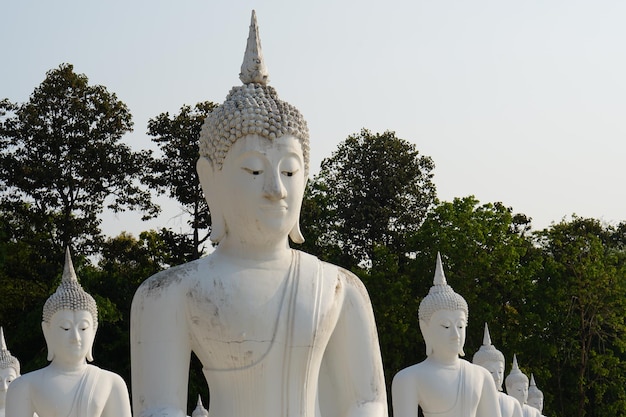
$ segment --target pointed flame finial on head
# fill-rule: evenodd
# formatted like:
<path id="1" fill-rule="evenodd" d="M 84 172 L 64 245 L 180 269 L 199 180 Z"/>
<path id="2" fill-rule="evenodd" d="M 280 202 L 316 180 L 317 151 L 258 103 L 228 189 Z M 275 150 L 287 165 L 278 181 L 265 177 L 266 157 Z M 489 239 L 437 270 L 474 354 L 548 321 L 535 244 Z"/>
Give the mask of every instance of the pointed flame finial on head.
<path id="1" fill-rule="evenodd" d="M 433 281 L 433 285 L 447 285 L 447 283 L 443 269 L 440 253 L 441 252 L 437 252 L 436 265 L 436 267 Z"/>
<path id="2" fill-rule="evenodd" d="M 252 12 L 250 28 L 244 58 L 239 76 L 240 80 L 245 84 L 254 83 L 265 85 L 269 82 L 269 74 L 266 66 L 263 57 L 257 22 L 256 14 L 254 10 Z"/>
<path id="3" fill-rule="evenodd" d="M 6 351 L 7 349 L 3 329 L 4 328 L 0 327 L 0 351 Z"/>
<path id="4" fill-rule="evenodd" d="M 488 327 L 487 323 L 485 323 L 484 331 L 483 344 L 485 346 L 491 346 L 492 344 Z"/>
<path id="5" fill-rule="evenodd" d="M 62 282 L 78 282 L 78 281 L 72 261 L 70 253 L 69 245 L 66 249 L 64 268 L 62 276 Z"/>

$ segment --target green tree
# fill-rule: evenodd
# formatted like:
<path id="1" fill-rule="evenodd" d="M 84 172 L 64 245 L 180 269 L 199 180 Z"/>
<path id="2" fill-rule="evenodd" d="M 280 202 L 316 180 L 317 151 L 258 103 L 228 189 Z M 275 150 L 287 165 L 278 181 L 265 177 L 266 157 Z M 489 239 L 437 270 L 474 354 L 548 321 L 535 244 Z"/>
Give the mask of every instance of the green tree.
<path id="1" fill-rule="evenodd" d="M 626 309 L 626 260 L 624 224 L 615 227 L 604 225 L 598 220 L 574 216 L 571 221 L 562 221 L 539 233 L 538 241 L 544 252 L 545 263 L 542 273 L 538 278 L 536 303 L 537 319 L 543 336 L 539 343 L 556 352 L 552 359 L 533 358 L 550 371 L 546 376 L 550 378 L 547 385 L 554 387 L 555 405 L 560 415 L 592 416 L 622 416 L 626 407 L 626 322 L 623 314 Z"/>
<path id="2" fill-rule="evenodd" d="M 337 248 L 328 250 L 329 253 L 341 254 L 342 259 L 332 260 L 347 268 L 371 265 L 377 247 L 384 246 L 402 262 L 406 252 L 406 238 L 418 229 L 435 198 L 435 187 L 432 181 L 433 160 L 429 157 L 420 155 L 415 146 L 407 141 L 396 137 L 394 132 L 388 131 L 382 134 L 374 134 L 364 128 L 359 134 L 349 136 L 330 157 L 324 160 L 307 193 L 309 199 L 304 208 L 313 208 L 313 214 L 323 214 L 323 219 L 313 217 L 304 209 L 302 221 L 306 239 L 309 229 L 314 240 L 310 247 Z"/>
<path id="3" fill-rule="evenodd" d="M 0 141 L 2 145 L 0 152 L 0 182 L 3 186 L 1 202 L 5 211 L 16 212 L 36 235 L 33 244 L 44 238 L 53 243 L 59 254 L 70 242 L 80 248 L 79 253 L 95 253 L 102 239 L 99 216 L 105 207 L 116 212 L 126 209 L 142 209 L 146 218 L 157 213 L 157 207 L 151 203 L 150 192 L 139 187 L 138 180 L 145 171 L 150 155 L 148 151 L 132 152 L 129 146 L 120 141 L 123 135 L 132 130 L 131 114 L 125 104 L 101 85 L 90 86 L 85 75 L 74 73 L 72 64 L 62 64 L 58 68 L 48 71 L 45 79 L 34 91 L 26 103 L 14 104 L 5 99 L 0 104 Z"/>
<path id="4" fill-rule="evenodd" d="M 196 104 L 193 108 L 187 105 L 181 107 L 180 112 L 172 117 L 167 113 L 162 113 L 148 122 L 148 134 L 153 137 L 152 141 L 157 143 L 162 153 L 161 157 L 154 160 L 149 181 L 156 191 L 167 194 L 178 201 L 189 218 L 194 248 L 193 259 L 198 259 L 203 253 L 202 245 L 207 241 L 210 231 L 200 237 L 201 230 L 206 230 L 210 228 L 210 213 L 199 183 L 196 167 L 196 162 L 198 158 L 198 141 L 202 125 L 208 114 L 217 106 L 213 102 L 206 101 Z"/>
<path id="5" fill-rule="evenodd" d="M 441 254 L 445 273 L 450 285 L 468 301 L 470 316 L 465 350 L 472 355 L 482 345 L 484 322 L 488 323 L 494 345 L 504 352 L 510 364 L 514 352 L 519 354 L 520 343 L 525 337 L 523 333 L 533 331 L 528 327 L 532 320 L 532 312 L 526 297 L 533 291 L 533 279 L 541 264 L 541 253 L 534 248 L 530 228 L 530 220 L 524 214 L 515 214 L 511 208 L 499 203 L 480 203 L 474 196 L 456 198 L 451 202 L 440 202 L 429 214 L 421 228 L 410 240 L 415 252 L 412 268 L 418 297 L 424 298 L 432 284 L 437 251 Z"/>

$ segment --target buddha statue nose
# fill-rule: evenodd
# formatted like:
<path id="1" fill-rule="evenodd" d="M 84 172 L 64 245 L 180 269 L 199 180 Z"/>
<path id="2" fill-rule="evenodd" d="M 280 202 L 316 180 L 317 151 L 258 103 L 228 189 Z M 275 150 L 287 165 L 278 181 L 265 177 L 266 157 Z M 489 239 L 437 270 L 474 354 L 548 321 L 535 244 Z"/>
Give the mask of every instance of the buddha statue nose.
<path id="1" fill-rule="evenodd" d="M 273 201 L 281 200 L 285 198 L 287 193 L 282 181 L 281 180 L 279 172 L 269 172 L 265 180 L 264 189 L 265 197 Z"/>

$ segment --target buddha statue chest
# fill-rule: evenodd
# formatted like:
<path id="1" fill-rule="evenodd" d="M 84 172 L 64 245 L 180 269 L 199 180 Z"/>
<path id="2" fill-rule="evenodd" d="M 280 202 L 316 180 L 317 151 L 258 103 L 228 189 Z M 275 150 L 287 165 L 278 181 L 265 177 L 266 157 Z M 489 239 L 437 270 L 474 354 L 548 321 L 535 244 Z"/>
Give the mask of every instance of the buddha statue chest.
<path id="1" fill-rule="evenodd" d="M 281 358 L 286 347 L 302 347 L 307 356 L 315 344 L 324 346 L 338 316 L 337 297 L 341 296 L 334 291 L 323 290 L 323 281 L 317 274 L 302 274 L 292 267 L 285 271 L 262 269 L 231 270 L 195 280 L 187 291 L 187 317 L 193 349 L 207 370 L 236 370 L 254 366 L 267 357 Z"/>

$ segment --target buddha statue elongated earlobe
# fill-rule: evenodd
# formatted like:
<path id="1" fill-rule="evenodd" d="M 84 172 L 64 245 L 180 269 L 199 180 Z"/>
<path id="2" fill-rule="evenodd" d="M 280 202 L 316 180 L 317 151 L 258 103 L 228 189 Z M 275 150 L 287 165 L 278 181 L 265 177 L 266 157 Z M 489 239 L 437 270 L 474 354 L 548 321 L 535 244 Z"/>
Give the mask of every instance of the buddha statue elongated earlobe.
<path id="1" fill-rule="evenodd" d="M 42 330 L 46 344 L 47 352 L 47 359 L 50 363 L 54 358 L 54 352 L 50 343 L 49 342 L 49 323 L 42 321 L 41 326 L 42 326 Z"/>
<path id="2" fill-rule="evenodd" d="M 210 238 L 214 243 L 218 243 L 226 235 L 226 225 L 222 211 L 219 202 L 219 192 L 215 181 L 215 171 L 212 163 L 207 157 L 201 156 L 198 160 L 196 166 L 199 179 L 201 186 L 209 207 L 211 218 L 211 233 Z"/>

